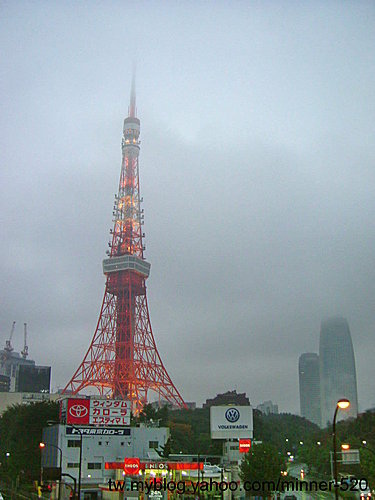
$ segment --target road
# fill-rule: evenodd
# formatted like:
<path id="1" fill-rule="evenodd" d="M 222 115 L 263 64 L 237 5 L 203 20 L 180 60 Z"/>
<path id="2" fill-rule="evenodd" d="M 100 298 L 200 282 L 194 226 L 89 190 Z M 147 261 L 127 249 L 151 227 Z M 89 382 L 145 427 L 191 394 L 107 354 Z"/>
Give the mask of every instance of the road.
<path id="1" fill-rule="evenodd" d="M 333 492 L 316 491 L 308 492 L 293 491 L 295 492 L 286 492 L 281 495 L 281 498 L 284 499 L 288 495 L 293 495 L 299 500 L 331 500 L 335 497 Z M 302 481 L 300 473 L 302 468 L 306 470 L 306 466 L 303 464 L 291 464 L 288 469 L 288 476 L 285 478 L 296 479 Z M 308 482 L 311 481 L 316 481 L 319 483 L 320 480 L 316 480 L 308 475 L 306 475 L 303 480 Z"/>

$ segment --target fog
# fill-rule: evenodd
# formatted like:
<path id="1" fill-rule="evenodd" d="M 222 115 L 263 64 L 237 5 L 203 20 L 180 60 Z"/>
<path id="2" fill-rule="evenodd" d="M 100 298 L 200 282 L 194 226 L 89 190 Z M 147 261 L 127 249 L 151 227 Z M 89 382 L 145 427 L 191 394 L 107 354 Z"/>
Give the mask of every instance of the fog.
<path id="1" fill-rule="evenodd" d="M 127 114 L 133 61 L 137 60 L 137 114 L 141 121 L 140 180 L 145 212 L 146 258 L 152 265 L 147 291 L 153 330 L 163 362 L 185 400 L 197 402 L 234 388 L 247 394 L 254 405 L 270 398 L 282 411 L 299 412 L 298 357 L 303 352 L 318 352 L 320 322 L 325 316 L 340 315 L 348 318 L 355 352 L 360 410 L 374 406 L 375 352 L 375 209 L 374 86 L 375 9 L 373 2 L 299 1 L 241 2 L 2 2 L 0 19 L 1 55 L 1 255 L 1 341 L 4 345 L 14 319 L 17 323 L 13 344 L 18 351 L 22 346 L 22 322 L 28 322 L 30 357 L 40 364 L 52 364 L 53 388 L 64 387 L 83 358 L 94 333 L 104 290 L 102 267 L 111 225 L 113 200 L 120 175 L 122 122 Z"/>

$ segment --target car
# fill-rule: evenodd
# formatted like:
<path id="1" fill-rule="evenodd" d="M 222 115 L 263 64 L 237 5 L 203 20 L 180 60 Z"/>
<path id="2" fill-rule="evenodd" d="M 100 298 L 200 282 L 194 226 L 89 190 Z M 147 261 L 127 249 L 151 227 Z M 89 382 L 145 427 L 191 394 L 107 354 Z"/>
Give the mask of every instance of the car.
<path id="1" fill-rule="evenodd" d="M 214 475 L 221 474 L 223 469 L 216 465 L 212 465 L 204 464 L 203 473 L 205 474 Z"/>
<path id="2" fill-rule="evenodd" d="M 371 494 L 371 490 L 368 488 L 364 489 L 366 490 L 360 491 L 360 499 L 363 500 L 371 500 L 372 496 Z"/>

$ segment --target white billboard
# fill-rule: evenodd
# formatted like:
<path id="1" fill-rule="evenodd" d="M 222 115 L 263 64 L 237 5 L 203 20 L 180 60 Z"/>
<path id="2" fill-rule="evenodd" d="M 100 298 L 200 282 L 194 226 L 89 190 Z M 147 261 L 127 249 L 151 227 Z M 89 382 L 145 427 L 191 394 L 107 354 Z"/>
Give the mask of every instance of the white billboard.
<path id="1" fill-rule="evenodd" d="M 229 406 L 211 406 L 210 411 L 210 421 L 211 439 L 230 439 L 235 438 L 242 439 L 244 438 L 253 439 L 253 411 L 251 406 L 238 406 L 233 405 Z"/>

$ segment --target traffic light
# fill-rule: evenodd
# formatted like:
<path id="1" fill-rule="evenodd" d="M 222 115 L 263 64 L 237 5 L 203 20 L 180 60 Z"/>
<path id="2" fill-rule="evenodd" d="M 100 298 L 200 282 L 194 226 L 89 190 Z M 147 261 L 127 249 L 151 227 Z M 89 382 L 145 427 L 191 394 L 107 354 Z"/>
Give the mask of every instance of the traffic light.
<path id="1" fill-rule="evenodd" d="M 52 490 L 52 485 L 48 483 L 44 483 L 40 485 L 40 488 L 41 492 L 51 492 Z"/>

